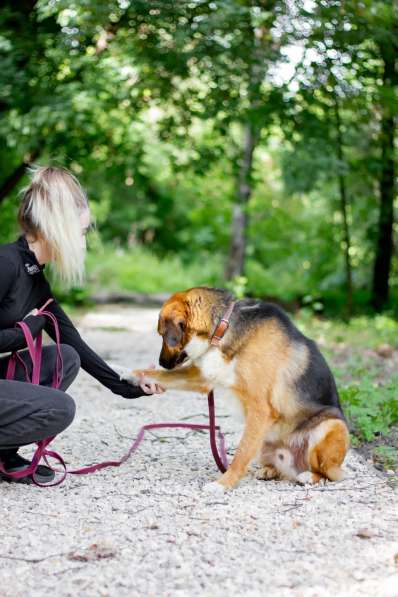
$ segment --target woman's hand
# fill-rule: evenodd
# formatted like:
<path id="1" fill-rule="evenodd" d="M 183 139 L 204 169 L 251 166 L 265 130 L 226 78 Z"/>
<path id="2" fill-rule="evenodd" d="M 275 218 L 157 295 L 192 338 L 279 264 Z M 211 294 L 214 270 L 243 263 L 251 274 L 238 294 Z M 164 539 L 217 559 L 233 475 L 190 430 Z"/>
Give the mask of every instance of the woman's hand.
<path id="1" fill-rule="evenodd" d="M 160 394 L 165 392 L 165 388 L 153 380 L 148 378 L 141 372 L 138 377 L 140 387 L 147 395 L 154 394 Z"/>
<path id="2" fill-rule="evenodd" d="M 138 372 L 138 381 L 141 388 L 146 394 L 160 394 L 165 392 L 165 388 L 158 383 L 151 379 L 146 377 L 144 373 Z M 155 365 L 151 364 L 148 368 L 151 369 L 155 369 Z"/>
<path id="3" fill-rule="evenodd" d="M 119 372 L 120 379 L 126 381 L 130 384 L 135 386 L 139 386 L 143 391 L 146 395 L 156 394 L 160 394 L 165 392 L 165 388 L 160 384 L 151 379 L 145 375 L 145 373 L 140 371 L 132 372 L 132 371 L 113 364 L 113 368 Z M 149 369 L 156 369 L 155 365 L 150 365 Z"/>
<path id="4" fill-rule="evenodd" d="M 27 314 L 24 318 L 25 319 L 30 316 L 32 315 L 33 316 L 37 316 L 39 313 L 38 309 L 36 308 L 34 309 Z"/>
<path id="5" fill-rule="evenodd" d="M 155 381 L 155 380 L 145 376 L 145 373 L 138 372 L 138 383 L 142 391 L 146 394 L 162 394 L 166 391 L 164 387 Z M 152 364 L 147 369 L 156 369 L 156 365 Z"/>

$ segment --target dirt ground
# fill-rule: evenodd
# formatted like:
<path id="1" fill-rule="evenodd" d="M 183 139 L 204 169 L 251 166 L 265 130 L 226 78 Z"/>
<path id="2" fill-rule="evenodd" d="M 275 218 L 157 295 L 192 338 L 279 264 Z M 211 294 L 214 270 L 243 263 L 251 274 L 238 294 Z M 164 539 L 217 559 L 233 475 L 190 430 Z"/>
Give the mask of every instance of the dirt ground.
<path id="1" fill-rule="evenodd" d="M 346 461 L 347 478 L 343 482 L 310 488 L 283 482 L 262 482 L 249 475 L 236 490 L 215 497 L 201 488 L 218 477 L 206 433 L 177 430 L 164 430 L 149 433 L 136 454 L 120 468 L 107 469 L 90 476 L 68 478 L 62 486 L 49 489 L 6 483 L 0 483 L 1 512 L 0 597 L 91 596 L 95 597 L 259 595 L 276 596 L 398 596 L 398 495 L 386 479 L 353 450 Z M 123 456 L 143 423 L 173 421 L 206 422 L 206 399 L 193 394 L 175 393 L 129 401 L 112 394 L 82 371 L 69 391 L 78 404 L 76 420 L 53 444 L 72 467 Z M 156 361 L 160 343 L 154 330 L 157 310 L 103 306 L 80 321 L 82 336 L 107 360 L 125 367 L 145 366 Z M 217 418 L 224 432 L 231 457 L 242 427 L 225 406 L 216 404 Z"/>

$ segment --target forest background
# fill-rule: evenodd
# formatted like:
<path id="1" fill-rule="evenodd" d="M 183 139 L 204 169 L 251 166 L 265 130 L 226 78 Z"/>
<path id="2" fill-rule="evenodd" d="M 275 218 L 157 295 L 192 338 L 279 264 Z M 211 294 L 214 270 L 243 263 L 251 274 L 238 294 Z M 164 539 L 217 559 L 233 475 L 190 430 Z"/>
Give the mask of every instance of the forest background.
<path id="1" fill-rule="evenodd" d="M 398 110 L 397 89 L 398 8 L 396 2 L 368 0 L 274 0 L 106 1 L 23 0 L 3 2 L 0 14 L 0 133 L 2 140 L 0 151 L 0 241 L 14 239 L 18 192 L 26 182 L 26 167 L 31 163 L 63 165 L 77 175 L 87 191 L 98 223 L 88 260 L 88 286 L 69 295 L 70 300 L 81 300 L 99 288 L 165 293 L 195 284 L 231 286 L 237 293 L 276 299 L 289 306 L 305 305 L 318 312 L 346 317 L 358 312 L 396 311 L 398 265 L 394 249 L 394 212 L 396 165 L 395 124 Z"/>
<path id="2" fill-rule="evenodd" d="M 396 156 L 398 9 L 396 1 L 360 0 L 107 0 L 4 0 L 0 14 L 0 243 L 14 240 L 17 234 L 16 215 L 29 164 L 67 166 L 79 179 L 88 193 L 97 228 L 90 234 L 86 286 L 65 292 L 59 287 L 57 293 L 70 310 L 82 305 L 91 309 L 91 297 L 165 294 L 197 284 L 227 286 L 240 297 L 245 295 L 275 300 L 293 312 L 300 329 L 317 340 L 332 366 L 351 427 L 353 445 L 360 446 L 376 465 L 392 472 L 398 468 L 398 262 L 395 249 Z"/>

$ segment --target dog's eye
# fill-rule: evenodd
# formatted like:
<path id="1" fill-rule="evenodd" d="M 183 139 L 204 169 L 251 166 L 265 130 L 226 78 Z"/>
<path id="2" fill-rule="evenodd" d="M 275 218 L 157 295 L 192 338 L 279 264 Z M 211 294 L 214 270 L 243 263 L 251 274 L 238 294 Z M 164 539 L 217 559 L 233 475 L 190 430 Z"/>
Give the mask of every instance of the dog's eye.
<path id="1" fill-rule="evenodd" d="M 185 330 L 185 323 L 183 322 L 179 322 L 178 325 L 182 332 L 183 331 Z"/>

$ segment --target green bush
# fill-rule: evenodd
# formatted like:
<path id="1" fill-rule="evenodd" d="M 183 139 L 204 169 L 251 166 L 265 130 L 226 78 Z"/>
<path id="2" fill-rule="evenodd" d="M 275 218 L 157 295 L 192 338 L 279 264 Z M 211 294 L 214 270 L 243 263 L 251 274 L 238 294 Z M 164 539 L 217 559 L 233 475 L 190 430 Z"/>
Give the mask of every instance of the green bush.
<path id="1" fill-rule="evenodd" d="M 132 291 L 146 293 L 173 292 L 193 286 L 202 285 L 220 286 L 221 280 L 221 261 L 215 256 L 202 255 L 197 257 L 188 265 L 184 264 L 178 255 L 167 255 L 162 258 L 144 248 L 138 246 L 127 250 L 122 248 L 116 249 L 105 247 L 97 247 L 97 250 L 89 253 L 87 259 L 87 280 L 90 291 L 95 292 L 105 289 L 109 291 Z"/>

